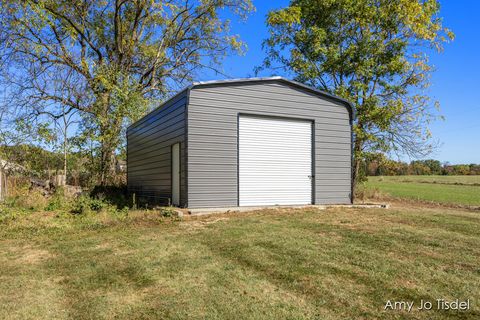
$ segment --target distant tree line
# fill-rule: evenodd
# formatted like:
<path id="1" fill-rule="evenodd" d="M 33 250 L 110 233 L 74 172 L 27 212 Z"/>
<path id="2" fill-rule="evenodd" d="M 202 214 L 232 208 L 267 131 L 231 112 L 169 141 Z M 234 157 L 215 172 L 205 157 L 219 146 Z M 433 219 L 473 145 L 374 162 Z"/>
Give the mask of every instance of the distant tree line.
<path id="1" fill-rule="evenodd" d="M 380 176 L 385 175 L 389 176 L 402 175 L 480 175 L 480 164 L 450 164 L 447 162 L 442 163 L 438 160 L 431 159 L 423 160 L 414 160 L 409 163 L 401 161 L 396 161 L 388 158 L 383 155 L 374 155 L 366 158 L 364 162 L 364 170 L 366 176 Z"/>

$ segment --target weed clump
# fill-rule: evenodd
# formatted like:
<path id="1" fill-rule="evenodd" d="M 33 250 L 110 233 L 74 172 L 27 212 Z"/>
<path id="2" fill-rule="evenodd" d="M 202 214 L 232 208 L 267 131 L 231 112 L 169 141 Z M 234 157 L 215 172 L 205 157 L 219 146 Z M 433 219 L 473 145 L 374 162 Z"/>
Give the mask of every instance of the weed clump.
<path id="1" fill-rule="evenodd" d="M 89 213 L 93 211 L 98 212 L 104 208 L 108 207 L 108 203 L 102 201 L 102 200 L 98 199 L 94 199 L 87 196 L 80 196 L 73 204 L 70 210 L 71 213 L 76 214 L 84 214 Z"/>
<path id="2" fill-rule="evenodd" d="M 50 197 L 47 204 L 44 208 L 45 211 L 49 211 L 68 210 L 71 206 L 74 199 L 73 197 L 69 197 L 65 195 L 65 190 L 61 187 L 60 187 L 55 190 L 54 194 Z"/>
<path id="3" fill-rule="evenodd" d="M 174 217 L 178 217 L 178 213 L 173 208 L 169 207 L 163 207 L 159 209 L 160 215 L 163 217 L 171 218 Z"/>
<path id="4" fill-rule="evenodd" d="M 17 192 L 14 197 L 9 197 L 4 203 L 0 203 L 0 224 L 15 226 L 23 228 L 27 225 L 35 225 L 34 229 L 41 233 L 54 230 L 58 231 L 75 228 L 86 229 L 96 229 L 119 224 L 130 223 L 163 223 L 169 220 L 176 221 L 183 216 L 172 207 L 158 207 L 152 210 L 146 209 L 141 210 L 131 209 L 124 189 L 120 187 L 98 188 L 90 192 L 82 192 L 74 194 L 60 187 L 52 193 L 42 194 L 34 189 L 25 188 Z"/>

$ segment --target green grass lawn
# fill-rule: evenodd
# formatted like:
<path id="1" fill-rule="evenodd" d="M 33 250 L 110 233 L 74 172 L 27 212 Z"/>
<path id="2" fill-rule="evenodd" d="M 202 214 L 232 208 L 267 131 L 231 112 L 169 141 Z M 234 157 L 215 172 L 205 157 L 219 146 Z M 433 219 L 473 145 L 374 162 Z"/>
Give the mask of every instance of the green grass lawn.
<path id="1" fill-rule="evenodd" d="M 379 180 L 385 180 L 399 182 L 411 182 L 432 183 L 455 184 L 465 184 L 469 185 L 474 184 L 480 184 L 480 175 L 475 175 L 467 176 L 469 175 L 457 176 L 453 176 L 431 175 L 408 175 L 404 176 L 390 176 L 370 177 L 368 178 L 374 181 Z"/>
<path id="2" fill-rule="evenodd" d="M 397 208 L 387 209 L 331 209 L 323 211 L 302 209 L 223 215 L 174 221 L 159 218 L 152 212 L 118 221 L 86 220 L 81 217 L 69 218 L 43 213 L 34 214 L 3 223 L 0 232 L 0 319 L 314 319 L 480 319 L 480 213 L 443 208 L 431 209 Z M 438 299 L 471 299 L 470 311 L 383 311 L 387 299 L 415 301 Z"/>
<path id="3" fill-rule="evenodd" d="M 367 189 L 377 189 L 382 192 L 398 198 L 404 198 L 450 204 L 474 206 L 480 206 L 480 185 L 473 185 L 479 183 L 480 179 L 479 176 L 388 176 L 383 177 L 369 177 L 366 185 Z"/>

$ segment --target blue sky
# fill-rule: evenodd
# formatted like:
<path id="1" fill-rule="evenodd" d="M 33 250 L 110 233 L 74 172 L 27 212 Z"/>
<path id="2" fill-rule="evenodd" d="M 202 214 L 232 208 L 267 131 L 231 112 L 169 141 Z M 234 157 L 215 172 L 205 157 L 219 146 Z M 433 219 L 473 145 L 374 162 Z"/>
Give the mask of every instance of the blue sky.
<path id="1" fill-rule="evenodd" d="M 429 157 L 443 161 L 447 161 L 453 164 L 460 163 L 480 163 L 480 26 L 478 15 L 480 11 L 480 1 L 468 1 L 441 1 L 441 15 L 444 19 L 444 25 L 454 31 L 456 38 L 452 43 L 446 45 L 443 54 L 431 54 L 431 61 L 436 69 L 431 78 L 432 85 L 429 91 L 429 95 L 440 102 L 442 115 L 446 117 L 445 121 L 437 121 L 430 126 L 434 138 L 440 141 L 440 148 Z M 245 55 L 226 58 L 223 69 L 226 74 L 231 77 L 245 77 L 254 76 L 253 67 L 260 65 L 264 56 L 261 46 L 262 42 L 268 35 L 265 25 L 265 17 L 268 11 L 288 5 L 289 1 L 285 0 L 267 1 L 253 1 L 257 9 L 246 22 L 232 21 L 232 33 L 239 34 L 244 42 L 248 44 L 248 50 Z M 209 73 L 203 73 L 198 80 L 210 80 L 223 77 Z M 268 71 L 259 75 L 264 76 L 271 75 Z"/>

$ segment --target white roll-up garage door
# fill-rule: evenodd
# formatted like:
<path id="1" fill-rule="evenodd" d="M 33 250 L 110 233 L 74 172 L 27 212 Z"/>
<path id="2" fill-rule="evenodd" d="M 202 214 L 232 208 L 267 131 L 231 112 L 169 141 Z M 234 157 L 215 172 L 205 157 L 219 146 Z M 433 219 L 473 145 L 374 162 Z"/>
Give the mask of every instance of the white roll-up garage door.
<path id="1" fill-rule="evenodd" d="M 240 115 L 239 121 L 239 206 L 274 205 L 299 205 L 312 203 L 312 121 Z"/>

